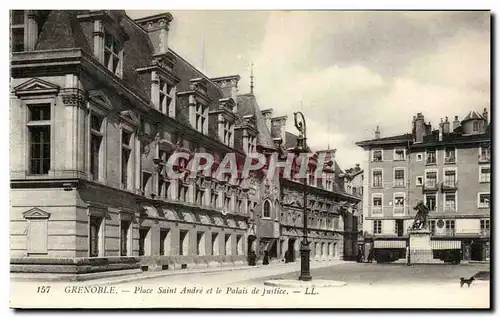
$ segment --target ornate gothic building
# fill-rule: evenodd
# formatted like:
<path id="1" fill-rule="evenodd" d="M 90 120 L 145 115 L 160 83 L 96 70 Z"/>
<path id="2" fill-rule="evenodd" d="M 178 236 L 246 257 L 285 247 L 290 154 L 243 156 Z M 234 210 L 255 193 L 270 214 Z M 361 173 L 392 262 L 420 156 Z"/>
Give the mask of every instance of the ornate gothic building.
<path id="1" fill-rule="evenodd" d="M 168 178 L 167 167 L 180 172 L 187 170 L 188 160 L 178 160 L 173 167 L 168 167 L 170 155 L 183 152 L 191 159 L 195 153 L 209 153 L 215 158 L 214 171 L 227 153 L 234 153 L 240 170 L 248 154 L 257 152 L 269 155 L 295 146 L 296 136 L 284 131 L 287 117 L 272 117 L 272 110 L 260 110 L 254 93 L 240 94 L 238 87 L 239 75 L 210 78 L 195 68 L 168 46 L 169 25 L 173 17 L 168 13 L 133 20 L 122 11 L 12 11 L 12 70 L 10 114 L 11 140 L 11 200 L 10 223 L 12 272 L 62 273 L 72 275 L 118 270 L 134 271 L 244 264 L 251 249 L 261 255 L 265 249 L 279 262 L 287 251 L 294 257 L 298 254 L 303 209 L 301 180 L 277 178 L 267 181 L 264 168 L 249 180 L 206 172 L 180 179 Z M 342 215 L 360 199 L 345 193 L 336 174 L 334 151 L 327 150 L 330 157 L 330 170 L 326 169 L 322 178 L 308 178 L 308 204 L 313 253 L 319 259 L 342 257 L 343 234 Z M 315 171 L 313 158 L 309 172 Z"/>

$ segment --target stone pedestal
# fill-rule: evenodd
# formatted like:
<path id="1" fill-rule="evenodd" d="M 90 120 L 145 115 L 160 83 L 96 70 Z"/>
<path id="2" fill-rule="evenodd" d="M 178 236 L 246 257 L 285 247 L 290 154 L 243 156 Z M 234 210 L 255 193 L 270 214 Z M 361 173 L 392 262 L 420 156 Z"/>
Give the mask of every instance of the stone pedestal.
<path id="1" fill-rule="evenodd" d="M 409 233 L 410 260 L 410 263 L 412 264 L 433 263 L 433 254 L 431 246 L 431 241 L 430 236 L 431 232 L 425 229 L 423 230 L 411 230 Z"/>

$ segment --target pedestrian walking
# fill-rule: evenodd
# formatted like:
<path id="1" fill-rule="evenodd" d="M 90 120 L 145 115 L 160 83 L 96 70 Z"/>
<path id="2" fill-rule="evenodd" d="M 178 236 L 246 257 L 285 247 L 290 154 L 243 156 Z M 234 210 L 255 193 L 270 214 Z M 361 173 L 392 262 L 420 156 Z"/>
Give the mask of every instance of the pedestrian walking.
<path id="1" fill-rule="evenodd" d="M 268 251 L 264 251 L 263 265 L 268 265 L 269 263 L 269 256 Z"/>

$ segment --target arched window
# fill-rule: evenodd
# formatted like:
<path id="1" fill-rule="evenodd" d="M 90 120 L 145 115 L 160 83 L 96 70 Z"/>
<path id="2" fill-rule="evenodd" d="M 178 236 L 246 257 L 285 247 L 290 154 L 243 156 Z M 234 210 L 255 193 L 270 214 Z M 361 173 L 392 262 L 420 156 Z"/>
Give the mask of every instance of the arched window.
<path id="1" fill-rule="evenodd" d="M 264 202 L 263 209 L 263 217 L 266 218 L 270 218 L 271 216 L 271 204 L 269 200 L 265 200 Z"/>

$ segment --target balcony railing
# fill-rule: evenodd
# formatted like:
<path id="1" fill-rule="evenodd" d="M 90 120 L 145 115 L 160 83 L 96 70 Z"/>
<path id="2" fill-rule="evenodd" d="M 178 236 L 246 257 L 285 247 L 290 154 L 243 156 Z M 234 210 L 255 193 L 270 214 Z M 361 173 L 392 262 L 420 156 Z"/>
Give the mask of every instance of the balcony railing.
<path id="1" fill-rule="evenodd" d="M 396 214 L 403 214 L 404 212 L 404 207 L 394 207 L 393 213 Z"/>
<path id="2" fill-rule="evenodd" d="M 436 158 L 434 157 L 428 157 L 426 160 L 426 165 L 435 165 L 436 163 Z"/>
<path id="3" fill-rule="evenodd" d="M 481 236 L 490 236 L 490 229 L 481 229 L 480 232 Z"/>
<path id="4" fill-rule="evenodd" d="M 456 207 L 452 206 L 447 206 L 449 207 L 444 207 L 444 212 L 447 213 L 452 213 L 456 212 Z"/>
<path id="5" fill-rule="evenodd" d="M 445 235 L 448 236 L 455 236 L 456 231 L 454 230 L 456 229 L 446 229 L 445 231 Z"/>
<path id="6" fill-rule="evenodd" d="M 405 187 L 405 180 L 399 179 L 398 180 L 394 180 L 393 185 L 395 187 Z"/>
<path id="7" fill-rule="evenodd" d="M 441 187 L 443 191 L 450 191 L 457 190 L 458 188 L 458 182 L 454 180 L 447 180 L 442 183 Z"/>
<path id="8" fill-rule="evenodd" d="M 489 163 L 490 161 L 490 154 L 481 154 L 483 155 L 479 155 L 479 163 Z"/>
<path id="9" fill-rule="evenodd" d="M 453 156 L 448 156 L 450 157 L 445 157 L 444 161 L 448 164 L 449 163 L 456 163 L 456 158 Z"/>
<path id="10" fill-rule="evenodd" d="M 382 214 L 382 208 L 380 207 L 372 207 L 372 214 Z"/>
<path id="11" fill-rule="evenodd" d="M 438 187 L 438 184 L 436 180 L 435 179 L 433 180 L 427 180 L 424 184 L 423 189 L 426 191 L 437 191 Z"/>

